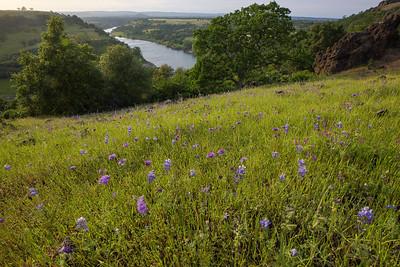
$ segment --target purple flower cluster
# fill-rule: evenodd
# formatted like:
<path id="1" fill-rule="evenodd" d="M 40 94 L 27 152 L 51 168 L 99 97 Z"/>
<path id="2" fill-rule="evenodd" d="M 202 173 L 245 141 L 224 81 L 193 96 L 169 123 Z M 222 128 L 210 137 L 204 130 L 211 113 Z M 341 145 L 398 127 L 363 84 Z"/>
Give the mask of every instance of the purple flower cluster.
<path id="1" fill-rule="evenodd" d="M 264 218 L 265 219 L 260 220 L 260 226 L 263 230 L 267 230 L 272 224 L 273 223 L 269 220 Z"/>
<path id="2" fill-rule="evenodd" d="M 305 177 L 306 173 L 307 175 L 307 170 L 305 165 L 305 161 L 303 159 L 299 159 L 301 160 L 298 160 L 298 173 L 301 177 Z"/>
<path id="3" fill-rule="evenodd" d="M 358 211 L 358 217 L 361 222 L 365 224 L 371 224 L 373 220 L 374 217 L 373 210 L 368 207 L 363 207 L 359 213 Z"/>
<path id="4" fill-rule="evenodd" d="M 118 162 L 118 165 L 123 166 L 126 164 L 127 160 L 123 158 L 124 159 L 120 159 Z"/>
<path id="5" fill-rule="evenodd" d="M 108 158 L 110 161 L 114 160 L 118 159 L 117 158 L 116 154 L 112 153 L 114 154 L 109 155 Z"/>
<path id="6" fill-rule="evenodd" d="M 99 184 L 106 185 L 108 185 L 110 178 L 110 176 L 108 175 L 103 175 L 99 180 Z"/>
<path id="7" fill-rule="evenodd" d="M 137 210 L 139 213 L 140 214 L 144 215 L 148 213 L 148 210 L 147 205 L 144 199 L 144 196 L 140 196 L 137 200 Z"/>
<path id="8" fill-rule="evenodd" d="M 5 166 L 4 164 L 4 168 L 6 171 L 10 171 L 11 170 L 11 166 L 7 164 Z"/>
<path id="9" fill-rule="evenodd" d="M 152 161 L 150 160 L 145 160 L 144 162 L 145 166 L 150 166 L 152 163 Z"/>
<path id="10" fill-rule="evenodd" d="M 166 171 L 170 171 L 172 163 L 173 162 L 169 159 L 168 159 L 164 161 L 164 168 Z"/>
<path id="11" fill-rule="evenodd" d="M 38 192 L 35 188 L 31 187 L 33 188 L 29 188 L 29 195 L 30 197 L 34 197 L 34 196 L 38 195 Z"/>
<path id="12" fill-rule="evenodd" d="M 78 229 L 82 229 L 86 232 L 90 231 L 89 230 L 87 223 L 87 220 L 83 217 L 81 217 L 77 219 L 76 224 L 76 228 Z"/>
<path id="13" fill-rule="evenodd" d="M 153 170 L 149 172 L 147 178 L 148 176 L 148 183 L 152 183 L 156 178 L 155 171 Z"/>
<path id="14" fill-rule="evenodd" d="M 222 148 L 217 151 L 217 152 L 219 156 L 221 156 L 225 154 L 225 150 Z"/>
<path id="15" fill-rule="evenodd" d="M 211 152 L 208 153 L 206 157 L 209 158 L 213 158 L 217 155 L 215 153 L 211 151 Z"/>
<path id="16" fill-rule="evenodd" d="M 191 177 L 195 177 L 196 175 L 196 171 L 192 169 L 192 170 L 189 171 L 189 176 Z"/>

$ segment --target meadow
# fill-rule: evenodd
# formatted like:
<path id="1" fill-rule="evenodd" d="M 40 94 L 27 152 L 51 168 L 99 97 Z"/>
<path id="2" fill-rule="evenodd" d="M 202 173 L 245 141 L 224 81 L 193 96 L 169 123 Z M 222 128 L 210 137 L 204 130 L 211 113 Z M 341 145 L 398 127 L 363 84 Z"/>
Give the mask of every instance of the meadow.
<path id="1" fill-rule="evenodd" d="M 400 139 L 399 74 L 358 78 L 341 76 L 306 83 L 256 88 L 187 100 L 176 103 L 161 103 L 108 113 L 59 118 L 55 117 L 27 118 L 2 122 L 0 130 L 0 266 L 38 266 L 53 265 L 76 266 L 246 266 L 398 266 L 400 262 Z"/>

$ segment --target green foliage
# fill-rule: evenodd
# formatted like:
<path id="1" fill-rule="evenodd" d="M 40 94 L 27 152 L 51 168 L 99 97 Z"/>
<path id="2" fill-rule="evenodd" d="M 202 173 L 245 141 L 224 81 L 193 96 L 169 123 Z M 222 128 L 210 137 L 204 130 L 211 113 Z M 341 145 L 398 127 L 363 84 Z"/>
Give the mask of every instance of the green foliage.
<path id="1" fill-rule="evenodd" d="M 0 217 L 5 219 L 0 225 L 0 266 L 400 266 L 399 252 L 400 158 L 400 76 L 396 74 L 385 77 L 339 77 L 302 84 L 261 87 L 214 96 L 197 98 L 170 105 L 153 105 L 150 113 L 148 107 L 70 118 L 28 118 L 0 122 Z M 371 224 L 363 224 L 356 216 L 365 205 L 373 209 L 374 217 Z M 143 195 L 149 210 L 145 216 L 136 211 L 136 198 Z M 74 247 L 71 254 L 58 253 L 67 238 Z M 82 216 L 86 218 L 89 232 L 76 228 L 76 220 Z M 99 168 L 111 177 L 108 185 L 99 185 Z M 302 178 L 298 173 L 298 159 L 304 159 L 308 173 Z M 240 164 L 246 166 L 246 174 L 235 182 L 235 172 Z M 207 153 L 225 148 L 225 154 L 211 159 L 206 157 Z M 107 157 L 113 153 L 128 162 L 123 166 Z M 273 223 L 267 230 L 260 227 L 260 220 L 265 218 Z M 163 169 L 165 159 L 171 159 L 173 165 L 168 173 Z M 147 174 L 154 169 L 157 178 L 148 184 Z M 374 114 L 382 108 L 388 109 L 388 113 L 380 118 Z M 34 186 L 39 194 L 30 198 L 28 190 Z M 298 249 L 298 256 L 289 256 L 292 248 Z M 281 155 L 274 159 L 270 154 L 275 150 Z M 287 123 L 289 127 L 287 135 L 281 127 Z M 196 170 L 196 176 L 188 177 L 191 169 Z M 145 166 L 144 160 L 152 160 L 152 166 Z M 12 167 L 8 172 L 3 168 L 6 163 Z M 336 126 L 340 120 L 344 126 L 341 130 Z M 106 134 L 109 138 L 108 145 L 103 141 Z M 319 123 L 320 130 L 315 130 L 314 123 Z M 286 176 L 282 182 L 279 177 L 283 172 Z M 79 150 L 86 150 L 87 154 L 81 155 Z M 131 136 L 126 130 L 131 126 Z"/>
<path id="2" fill-rule="evenodd" d="M 153 71 L 153 95 L 152 99 L 155 101 L 159 101 L 168 99 L 171 100 L 181 98 L 187 98 L 195 95 L 195 91 L 192 91 L 191 81 L 190 77 L 189 72 L 182 69 L 177 69 L 175 72 L 169 65 L 163 65 Z"/>
<path id="3" fill-rule="evenodd" d="M 91 49 L 86 45 L 79 45 L 74 43 L 66 37 L 64 30 L 64 25 L 62 19 L 58 17 L 52 17 L 48 24 L 48 31 L 42 35 L 42 42 L 37 55 L 30 53 L 23 53 L 20 58 L 20 62 L 22 69 L 19 73 L 14 75 L 12 80 L 17 92 L 17 99 L 20 105 L 27 109 L 28 113 L 32 115 L 49 114 L 70 114 L 88 112 L 98 110 L 100 101 L 98 97 L 102 95 L 101 88 L 101 74 L 97 69 L 94 61 L 96 58 Z"/>
<path id="4" fill-rule="evenodd" d="M 40 42 L 42 32 L 46 31 L 46 24 L 51 16 L 59 16 L 63 18 L 65 25 L 65 30 L 69 38 L 81 44 L 88 44 L 93 47 L 97 54 L 103 53 L 109 45 L 117 44 L 118 42 L 103 31 L 92 25 L 87 24 L 81 19 L 75 16 L 67 16 L 51 12 L 29 11 L 6 11 L 0 10 L 0 78 L 10 78 L 11 74 L 20 70 L 20 66 L 17 62 L 20 51 L 27 51 L 36 52 Z"/>
<path id="5" fill-rule="evenodd" d="M 150 93 L 151 85 L 151 71 L 143 66 L 140 55 L 140 50 L 134 50 L 122 45 L 110 46 L 104 55 L 102 55 L 100 59 L 99 66 L 104 78 L 106 85 L 105 97 L 108 107 L 117 108 L 115 107 L 131 106 L 145 101 Z"/>
<path id="6" fill-rule="evenodd" d="M 311 69 L 312 63 L 312 57 L 307 48 L 307 34 L 302 31 L 296 33 L 289 15 L 290 10 L 280 7 L 275 1 L 267 5 L 261 5 L 255 4 L 232 13 L 212 20 L 209 27 L 195 33 L 194 51 L 197 57 L 197 62 L 193 71 L 193 78 L 197 86 L 207 93 L 213 93 L 241 87 L 246 85 L 264 83 L 268 81 L 280 80 L 286 74 L 296 70 Z M 277 72 L 282 73 L 280 78 L 275 77 Z"/>
<path id="7" fill-rule="evenodd" d="M 325 52 L 327 49 L 333 45 L 340 39 L 345 35 L 345 30 L 343 26 L 337 23 L 328 22 L 321 24 L 317 24 L 311 27 L 310 34 L 311 42 L 310 44 L 312 53 L 315 55 L 321 52 Z"/>

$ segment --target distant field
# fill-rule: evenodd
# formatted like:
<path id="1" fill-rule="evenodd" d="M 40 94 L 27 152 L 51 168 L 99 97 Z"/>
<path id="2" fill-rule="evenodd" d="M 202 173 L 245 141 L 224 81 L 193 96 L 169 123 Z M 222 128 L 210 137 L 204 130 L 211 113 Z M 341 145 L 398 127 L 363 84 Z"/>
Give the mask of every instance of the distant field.
<path id="1" fill-rule="evenodd" d="M 15 97 L 15 93 L 14 89 L 12 89 L 10 85 L 10 81 L 6 79 L 0 79 L 0 98 L 2 98 L 8 100 L 12 99 Z"/>
<path id="2" fill-rule="evenodd" d="M 152 21 L 156 23 L 165 24 L 175 25 L 186 24 L 190 24 L 200 26 L 204 26 L 209 24 L 211 19 L 149 19 Z"/>

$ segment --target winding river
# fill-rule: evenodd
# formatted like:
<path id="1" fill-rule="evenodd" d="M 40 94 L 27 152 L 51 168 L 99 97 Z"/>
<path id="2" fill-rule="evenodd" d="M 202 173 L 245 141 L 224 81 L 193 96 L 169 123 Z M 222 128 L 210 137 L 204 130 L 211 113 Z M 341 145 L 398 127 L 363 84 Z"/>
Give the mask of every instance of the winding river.
<path id="1" fill-rule="evenodd" d="M 194 66 L 196 60 L 194 56 L 179 50 L 175 50 L 159 44 L 153 42 L 141 40 L 132 39 L 120 37 L 115 38 L 131 47 L 138 47 L 140 48 L 144 58 L 148 61 L 159 67 L 164 64 L 168 64 L 175 69 L 180 68 L 189 69 Z M 111 33 L 115 28 L 104 30 L 108 33 Z"/>

